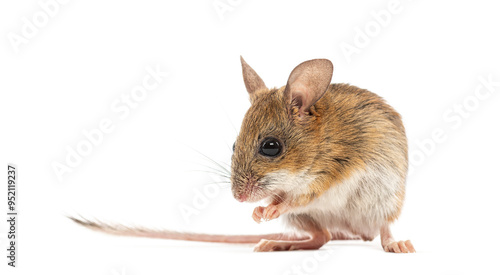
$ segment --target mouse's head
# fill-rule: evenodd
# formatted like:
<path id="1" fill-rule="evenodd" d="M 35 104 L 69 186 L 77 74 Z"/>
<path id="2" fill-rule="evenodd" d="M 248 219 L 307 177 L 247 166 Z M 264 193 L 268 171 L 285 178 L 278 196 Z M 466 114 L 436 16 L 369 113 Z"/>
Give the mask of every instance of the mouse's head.
<path id="1" fill-rule="evenodd" d="M 282 196 L 304 187 L 302 183 L 307 180 L 308 175 L 307 171 L 316 156 L 319 142 L 316 128 L 318 120 L 314 114 L 314 105 L 325 93 L 330 83 L 334 65 L 327 59 L 317 59 L 304 62 L 299 65 L 291 72 L 286 87 L 268 89 L 262 80 L 252 68 L 241 58 L 244 82 L 250 97 L 251 105 L 244 118 L 241 129 L 234 146 L 231 168 L 231 179 L 233 196 L 238 200 L 253 202 L 272 196 Z"/>

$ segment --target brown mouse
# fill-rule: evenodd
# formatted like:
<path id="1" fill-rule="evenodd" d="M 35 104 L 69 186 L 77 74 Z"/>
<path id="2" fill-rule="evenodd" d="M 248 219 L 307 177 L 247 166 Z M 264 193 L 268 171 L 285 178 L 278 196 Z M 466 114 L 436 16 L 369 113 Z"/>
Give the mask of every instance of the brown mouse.
<path id="1" fill-rule="evenodd" d="M 330 84 L 333 71 L 333 64 L 328 59 L 314 59 L 299 64 L 291 73 L 285 87 L 269 89 L 255 71 L 241 58 L 244 82 L 250 97 L 251 105 L 244 118 L 240 132 L 235 143 L 231 166 L 231 180 L 233 196 L 239 201 L 254 202 L 266 199 L 268 206 L 255 208 L 252 218 L 257 222 L 281 217 L 293 230 L 294 234 L 288 235 L 276 234 L 253 236 L 232 236 L 185 233 L 169 231 L 149 231 L 113 226 L 72 218 L 76 222 L 88 227 L 114 234 L 214 242 L 251 243 L 259 241 L 254 251 L 270 251 L 318 249 L 330 240 L 341 239 L 355 239 L 372 240 L 380 234 L 383 249 L 388 252 L 405 253 L 416 251 L 410 241 L 394 241 L 389 226 L 400 215 L 405 195 L 405 188 L 408 165 L 407 139 L 400 115 L 380 97 L 366 90 L 347 84 Z"/>

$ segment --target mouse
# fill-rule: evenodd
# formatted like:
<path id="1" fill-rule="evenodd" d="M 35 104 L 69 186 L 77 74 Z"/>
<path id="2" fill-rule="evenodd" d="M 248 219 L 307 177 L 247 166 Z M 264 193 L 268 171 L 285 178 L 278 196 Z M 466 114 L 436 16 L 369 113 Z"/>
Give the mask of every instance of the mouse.
<path id="1" fill-rule="evenodd" d="M 240 131 L 233 146 L 230 181 L 232 194 L 238 202 L 263 202 L 263 206 L 256 207 L 251 215 L 252 219 L 258 223 L 280 218 L 292 232 L 258 235 L 217 235 L 126 227 L 122 225 L 112 225 L 80 218 L 70 217 L 73 221 L 88 228 L 116 235 L 171 239 L 176 240 L 234 243 L 255 243 L 254 251 L 261 252 L 303 250 L 316 250 L 332 240 L 358 240 L 371 241 L 379 235 L 383 251 L 395 253 L 416 253 L 411 241 L 395 241 L 390 228 L 400 215 L 403 207 L 408 169 L 408 144 L 401 115 L 381 97 L 367 90 L 346 83 L 331 83 L 334 67 L 329 59 L 313 59 L 301 63 L 292 70 L 285 86 L 269 88 L 251 66 L 240 56 L 244 83 L 251 104 L 243 119 Z"/>

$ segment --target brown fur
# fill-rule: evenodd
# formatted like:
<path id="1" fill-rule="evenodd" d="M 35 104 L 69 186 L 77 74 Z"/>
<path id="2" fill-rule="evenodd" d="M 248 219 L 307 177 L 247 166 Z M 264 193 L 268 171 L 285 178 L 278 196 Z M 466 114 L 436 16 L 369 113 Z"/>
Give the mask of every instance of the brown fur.
<path id="1" fill-rule="evenodd" d="M 264 175 L 285 168 L 295 172 L 306 169 L 313 175 L 317 175 L 319 179 L 310 186 L 309 192 L 300 195 L 289 202 L 295 206 L 302 206 L 324 193 L 327 189 L 348 177 L 353 170 L 362 167 L 371 162 L 376 163 L 384 162 L 398 167 L 397 171 L 404 179 L 407 169 L 407 148 L 404 128 L 399 114 L 380 97 L 366 90 L 347 84 L 331 84 L 325 94 L 314 106 L 311 112 L 301 119 L 295 107 L 291 106 L 284 96 L 284 87 L 277 89 L 270 89 L 266 92 L 260 91 L 259 96 L 254 98 L 252 106 L 247 112 L 241 128 L 241 134 L 237 139 L 235 152 L 232 159 L 232 172 L 233 188 L 236 193 L 244 191 L 244 186 L 249 178 L 256 184 Z M 275 159 L 259 155 L 258 146 L 264 137 L 274 136 L 284 143 L 286 153 Z M 404 181 L 398 194 L 401 208 L 404 195 Z M 396 213 L 387 220 L 395 220 Z M 402 150 L 391 150 L 395 146 Z"/>
<path id="2" fill-rule="evenodd" d="M 322 58 L 301 63 L 291 72 L 286 87 L 267 89 L 259 85 L 258 90 L 247 87 L 252 103 L 244 118 L 240 134 L 236 140 L 231 169 L 232 194 L 240 201 L 258 201 L 269 197 L 271 203 L 266 207 L 255 208 L 252 218 L 257 221 L 274 219 L 284 214 L 287 224 L 312 236 L 308 241 L 296 242 L 278 242 L 264 239 L 256 247 L 256 251 L 292 250 L 297 249 L 318 249 L 331 237 L 327 232 L 342 231 L 359 236 L 365 240 L 372 240 L 380 232 L 384 232 L 383 246 L 386 251 L 395 252 L 414 252 L 413 246 L 410 250 L 404 247 L 407 242 L 393 242 L 388 225 L 400 215 L 404 199 L 408 163 L 407 140 L 400 115 L 380 97 L 366 90 L 347 84 L 330 84 L 333 67 L 329 61 Z M 259 151 L 263 141 L 269 138 L 276 139 L 283 145 L 281 153 L 276 156 L 266 156 Z M 242 63 L 245 82 L 254 83 L 264 83 L 247 63 Z"/>

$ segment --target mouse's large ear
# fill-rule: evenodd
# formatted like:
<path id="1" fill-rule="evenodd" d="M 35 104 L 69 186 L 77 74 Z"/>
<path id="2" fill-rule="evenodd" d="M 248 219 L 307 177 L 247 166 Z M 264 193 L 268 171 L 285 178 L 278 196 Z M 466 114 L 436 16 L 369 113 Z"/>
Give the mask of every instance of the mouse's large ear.
<path id="1" fill-rule="evenodd" d="M 294 68 L 289 77 L 284 93 L 285 99 L 293 106 L 297 106 L 299 111 L 299 116 L 304 116 L 317 101 L 324 95 L 330 84 L 333 72 L 333 66 L 332 62 L 326 59 L 316 59 L 312 60 L 306 61 Z"/>
<path id="2" fill-rule="evenodd" d="M 243 77 L 246 88 L 250 96 L 250 100 L 253 101 L 254 97 L 256 91 L 264 89 L 268 89 L 263 81 L 253 69 L 246 63 L 244 59 L 240 55 L 240 61 L 241 59 Z"/>

